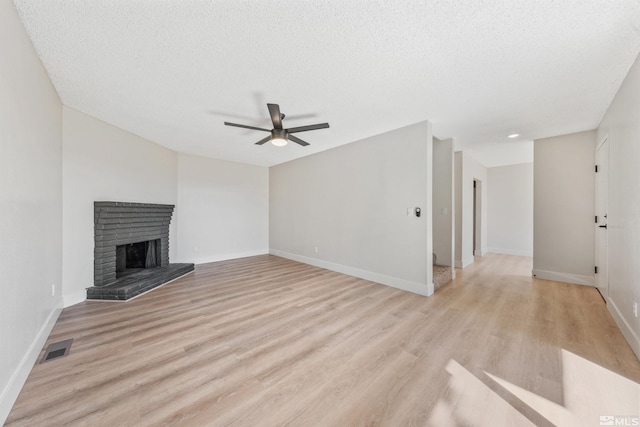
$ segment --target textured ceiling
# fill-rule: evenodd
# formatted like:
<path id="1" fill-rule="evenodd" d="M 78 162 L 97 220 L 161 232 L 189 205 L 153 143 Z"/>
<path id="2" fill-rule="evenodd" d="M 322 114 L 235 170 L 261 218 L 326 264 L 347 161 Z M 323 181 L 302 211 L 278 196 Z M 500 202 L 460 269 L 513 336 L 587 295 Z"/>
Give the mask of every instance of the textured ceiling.
<path id="1" fill-rule="evenodd" d="M 465 1 L 371 0 L 274 0 L 270 1 L 210 0 L 14 0 L 20 16 L 64 104 L 177 151 L 265 166 L 272 165 L 424 120 L 431 120 L 437 138 L 454 137 L 457 149 L 467 150 L 487 166 L 532 161 L 532 139 L 596 128 L 640 49 L 640 2 L 635 0 L 469 0 Z M 305 148 L 292 144 L 282 148 L 252 144 L 267 134 L 224 126 L 224 120 L 271 128 L 266 103 L 280 103 L 288 127 L 329 121 L 331 128 L 297 135 L 312 143 Z M 514 131 L 523 135 L 514 141 L 505 138 Z"/>

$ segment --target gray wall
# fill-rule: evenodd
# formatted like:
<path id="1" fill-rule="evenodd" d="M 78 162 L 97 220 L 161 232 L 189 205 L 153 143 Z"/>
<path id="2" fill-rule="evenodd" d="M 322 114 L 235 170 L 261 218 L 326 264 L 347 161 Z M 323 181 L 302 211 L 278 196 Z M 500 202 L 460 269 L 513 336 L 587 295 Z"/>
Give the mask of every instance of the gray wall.
<path id="1" fill-rule="evenodd" d="M 2 294 L 0 301 L 0 408 L 0 425 L 4 422 L 61 308 L 62 255 L 62 109 L 60 101 L 32 46 L 11 1 L 0 1 L 0 275 Z"/>
<path id="2" fill-rule="evenodd" d="M 488 252 L 525 256 L 533 256 L 533 162 L 514 165 L 488 168 L 487 172 L 488 188 L 487 194 L 488 246 Z"/>
<path id="3" fill-rule="evenodd" d="M 594 285 L 594 247 L 595 184 L 594 159 L 596 135 L 595 130 L 542 139 L 534 141 L 534 245 L 533 274 L 539 278 L 588 285 Z"/>
<path id="4" fill-rule="evenodd" d="M 640 58 L 634 64 L 605 115 L 597 131 L 597 142 L 600 143 L 607 137 L 609 142 L 610 158 L 608 230 L 609 236 L 609 277 L 608 308 L 638 357 L 640 357 L 640 318 L 633 316 L 632 305 L 634 301 L 640 303 L 640 98 Z"/>
<path id="5" fill-rule="evenodd" d="M 432 142 L 431 127 L 428 122 L 423 122 L 270 168 L 270 204 L 269 217 L 270 249 L 272 253 L 365 278 L 425 295 L 432 292 L 431 240 Z M 422 208 L 422 217 L 407 216 L 407 208 Z"/>
<path id="6" fill-rule="evenodd" d="M 454 266 L 454 219 L 455 215 L 454 208 L 454 157 L 453 140 L 449 139 L 443 141 L 434 138 L 433 143 L 433 251 L 437 256 L 437 264 L 441 265 L 450 266 Z"/>

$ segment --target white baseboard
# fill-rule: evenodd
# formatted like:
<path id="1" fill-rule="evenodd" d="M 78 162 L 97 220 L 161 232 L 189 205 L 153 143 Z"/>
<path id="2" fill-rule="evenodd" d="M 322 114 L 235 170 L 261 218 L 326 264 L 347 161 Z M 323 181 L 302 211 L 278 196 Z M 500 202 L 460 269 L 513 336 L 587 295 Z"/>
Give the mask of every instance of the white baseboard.
<path id="1" fill-rule="evenodd" d="M 492 253 L 501 254 L 521 256 L 525 256 L 532 257 L 533 255 L 533 251 L 531 250 L 523 250 L 504 248 L 495 248 L 489 247 L 488 252 Z"/>
<path id="2" fill-rule="evenodd" d="M 455 260 L 454 264 L 455 268 L 463 269 L 470 265 L 474 263 L 474 258 L 472 257 L 463 261 L 459 260 Z"/>
<path id="3" fill-rule="evenodd" d="M 427 285 L 427 293 L 423 295 L 427 296 L 430 296 L 434 294 L 435 290 L 435 285 L 433 281 L 431 281 L 430 284 Z M 424 294 L 419 294 L 422 295 Z M 411 292 L 413 292 L 412 290 Z"/>
<path id="4" fill-rule="evenodd" d="M 486 249 L 485 251 L 479 250 L 475 250 L 474 252 L 474 256 L 483 256 L 487 254 L 487 253 Z"/>
<path id="5" fill-rule="evenodd" d="M 549 271 L 534 269 L 532 272 L 533 277 L 540 279 L 556 281 L 575 284 L 589 286 L 595 286 L 595 276 L 589 276 L 558 272 Z"/>
<path id="6" fill-rule="evenodd" d="M 263 249 L 261 250 L 232 253 L 217 255 L 198 257 L 193 259 L 185 260 L 171 261 L 177 263 L 185 263 L 204 264 L 208 263 L 228 260 L 248 257 L 261 255 L 265 255 L 269 253 L 269 249 Z"/>
<path id="7" fill-rule="evenodd" d="M 630 345 L 637 358 L 640 359 L 640 339 L 635 333 L 620 311 L 615 302 L 609 299 L 607 303 L 607 308 L 621 332 Z"/>
<path id="8" fill-rule="evenodd" d="M 270 254 L 326 269 L 349 275 L 378 283 L 414 293 L 425 296 L 431 296 L 434 292 L 434 286 L 433 281 L 429 284 L 420 283 L 381 274 L 335 263 L 305 256 L 290 253 L 274 249 L 269 249 Z"/>
<path id="9" fill-rule="evenodd" d="M 85 289 L 81 291 L 78 291 L 63 295 L 63 307 L 66 308 L 71 306 L 82 302 L 86 300 L 86 289 Z"/>
<path id="10" fill-rule="evenodd" d="M 53 308 L 23 357 L 0 395 L 0 425 L 3 425 L 9 414 L 40 353 L 62 310 L 62 301 L 59 300 L 57 306 Z"/>

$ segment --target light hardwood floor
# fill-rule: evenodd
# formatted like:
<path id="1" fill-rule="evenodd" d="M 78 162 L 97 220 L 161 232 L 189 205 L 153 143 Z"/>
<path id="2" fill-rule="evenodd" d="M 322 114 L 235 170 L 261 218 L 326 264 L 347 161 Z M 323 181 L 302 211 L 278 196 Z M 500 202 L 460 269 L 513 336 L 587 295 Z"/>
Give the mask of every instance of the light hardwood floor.
<path id="1" fill-rule="evenodd" d="M 75 339 L 69 355 L 34 367 L 8 419 L 6 426 L 154 426 L 158 425 L 319 426 L 379 425 L 390 426 L 433 425 L 551 425 L 551 420 L 490 378 L 487 373 L 563 406 L 569 401 L 562 349 L 636 382 L 640 381 L 640 364 L 608 313 L 596 289 L 530 278 L 531 258 L 489 254 L 456 275 L 456 279 L 429 298 L 269 255 L 196 266 L 195 272 L 127 303 L 82 302 L 63 311 L 46 344 L 70 338 Z"/>

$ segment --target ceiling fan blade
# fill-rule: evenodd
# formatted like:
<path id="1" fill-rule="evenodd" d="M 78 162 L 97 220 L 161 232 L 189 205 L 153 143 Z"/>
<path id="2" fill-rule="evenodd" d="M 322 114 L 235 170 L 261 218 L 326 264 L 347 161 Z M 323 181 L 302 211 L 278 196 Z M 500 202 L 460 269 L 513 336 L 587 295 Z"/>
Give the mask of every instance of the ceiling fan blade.
<path id="1" fill-rule="evenodd" d="M 283 129 L 282 126 L 282 116 L 280 112 L 280 109 L 278 104 L 267 104 L 271 118 L 274 128 L 275 129 Z"/>
<path id="2" fill-rule="evenodd" d="M 296 127 L 287 129 L 288 133 L 294 133 L 307 131 L 326 128 L 330 128 L 328 123 L 324 123 L 320 124 L 311 125 Z"/>
<path id="3" fill-rule="evenodd" d="M 309 119 L 317 117 L 317 114 L 313 113 L 305 113 L 307 114 L 286 115 L 287 121 L 306 119 Z"/>
<path id="4" fill-rule="evenodd" d="M 271 135 L 267 137 L 266 137 L 255 143 L 255 145 L 262 145 L 267 142 L 271 140 Z"/>
<path id="5" fill-rule="evenodd" d="M 288 139 L 302 146 L 307 146 L 310 144 L 305 141 L 293 135 L 288 135 Z"/>
<path id="6" fill-rule="evenodd" d="M 228 126 L 232 126 L 242 128 L 257 130 L 262 131 L 271 132 L 271 130 L 266 129 L 257 127 L 239 124 L 232 123 L 228 122 L 224 122 L 224 124 Z"/>

